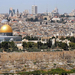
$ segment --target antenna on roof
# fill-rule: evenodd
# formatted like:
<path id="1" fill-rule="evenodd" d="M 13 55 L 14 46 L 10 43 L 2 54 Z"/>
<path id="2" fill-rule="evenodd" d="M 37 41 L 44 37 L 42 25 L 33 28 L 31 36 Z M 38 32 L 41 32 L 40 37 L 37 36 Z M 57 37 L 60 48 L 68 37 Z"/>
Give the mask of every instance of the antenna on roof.
<path id="1" fill-rule="evenodd" d="M 46 6 L 46 13 L 48 13 L 48 3 Z"/>

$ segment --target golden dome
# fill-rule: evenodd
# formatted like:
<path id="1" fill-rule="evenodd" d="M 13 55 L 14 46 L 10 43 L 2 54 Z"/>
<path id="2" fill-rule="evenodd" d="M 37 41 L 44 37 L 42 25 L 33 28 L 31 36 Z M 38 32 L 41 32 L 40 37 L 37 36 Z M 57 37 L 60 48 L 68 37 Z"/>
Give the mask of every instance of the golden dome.
<path id="1" fill-rule="evenodd" d="M 12 33 L 12 28 L 8 25 L 3 25 L 0 30 L 0 33 Z"/>

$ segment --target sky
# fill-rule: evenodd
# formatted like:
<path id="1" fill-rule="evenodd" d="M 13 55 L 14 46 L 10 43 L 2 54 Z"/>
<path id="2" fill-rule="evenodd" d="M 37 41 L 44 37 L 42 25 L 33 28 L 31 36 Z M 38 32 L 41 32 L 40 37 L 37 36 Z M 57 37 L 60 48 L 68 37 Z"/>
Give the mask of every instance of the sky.
<path id="1" fill-rule="evenodd" d="M 38 7 L 38 13 L 42 13 L 47 11 L 48 9 L 48 12 L 52 12 L 50 11 L 54 10 L 55 7 L 57 7 L 59 11 L 60 14 L 66 13 L 70 13 L 74 8 L 75 10 L 75 0 L 0 0 L 0 13 L 9 13 L 9 9 L 11 6 L 14 10 L 15 9 L 16 12 L 18 8 L 19 12 L 22 12 L 27 9 L 27 11 L 28 9 L 31 14 L 31 9 L 32 5 L 37 5 Z"/>

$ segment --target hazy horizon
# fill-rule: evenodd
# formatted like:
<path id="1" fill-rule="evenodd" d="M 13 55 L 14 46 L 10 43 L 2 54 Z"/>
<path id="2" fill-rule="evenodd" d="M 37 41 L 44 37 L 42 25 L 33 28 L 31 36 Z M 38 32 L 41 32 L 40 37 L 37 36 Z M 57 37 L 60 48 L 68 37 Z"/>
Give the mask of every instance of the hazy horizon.
<path id="1" fill-rule="evenodd" d="M 19 12 L 22 12 L 27 9 L 27 11 L 28 9 L 31 14 L 31 9 L 32 5 L 37 5 L 38 9 L 38 13 L 42 13 L 47 11 L 50 12 L 56 8 L 54 7 L 57 7 L 60 14 L 66 13 L 70 13 L 74 8 L 75 10 L 75 3 L 74 5 L 75 1 L 75 0 L 8 0 L 4 1 L 6 0 L 1 0 L 0 3 L 0 13 L 9 13 L 9 9 L 11 6 L 14 10 L 15 9 L 16 12 L 18 8 Z"/>

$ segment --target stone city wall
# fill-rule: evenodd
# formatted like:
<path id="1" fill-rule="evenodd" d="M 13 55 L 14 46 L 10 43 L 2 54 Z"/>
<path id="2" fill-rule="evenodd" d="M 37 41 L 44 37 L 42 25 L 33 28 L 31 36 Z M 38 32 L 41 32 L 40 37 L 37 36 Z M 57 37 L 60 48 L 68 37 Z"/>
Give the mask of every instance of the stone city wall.
<path id="1" fill-rule="evenodd" d="M 19 52 L 5 53 L 0 53 L 0 61 L 11 61 L 23 59 L 26 60 L 36 60 L 49 59 L 56 59 L 60 58 L 58 59 L 63 58 L 64 59 L 68 57 L 69 59 L 69 57 L 74 58 L 75 58 L 75 51 L 64 51 L 62 52 L 20 52 L 19 54 Z"/>

